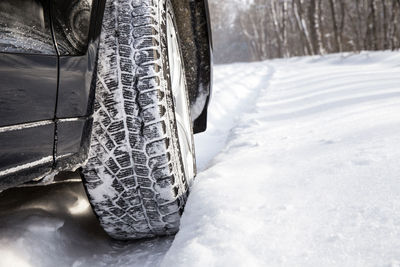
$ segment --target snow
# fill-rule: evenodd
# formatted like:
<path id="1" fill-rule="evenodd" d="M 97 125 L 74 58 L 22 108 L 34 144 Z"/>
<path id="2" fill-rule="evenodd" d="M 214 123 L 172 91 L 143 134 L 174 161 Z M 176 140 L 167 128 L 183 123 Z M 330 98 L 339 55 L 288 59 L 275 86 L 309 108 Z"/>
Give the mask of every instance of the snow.
<path id="1" fill-rule="evenodd" d="M 195 137 L 199 171 L 182 218 L 181 228 L 177 236 L 128 243 L 109 240 L 100 228 L 88 204 L 81 184 L 75 183 L 50 186 L 42 188 L 23 188 L 4 191 L 0 197 L 0 266 L 400 266 L 400 166 L 398 162 L 400 153 L 400 52 L 365 52 L 358 55 L 346 54 L 267 61 L 258 63 L 216 66 L 214 92 L 210 106 L 208 131 Z"/>
<path id="2" fill-rule="evenodd" d="M 196 139 L 199 152 L 206 154 L 212 140 L 217 142 L 222 151 L 209 162 L 200 163 L 206 168 L 198 176 L 182 219 L 181 229 L 163 261 L 164 266 L 391 266 L 400 263 L 400 185 L 399 180 L 400 134 L 400 53 L 385 53 L 333 56 L 273 61 L 248 65 L 239 64 L 217 68 L 216 91 L 211 107 L 211 128 L 208 133 Z M 242 109 L 236 114 L 230 111 L 238 111 L 237 106 L 229 105 L 236 100 Z"/>

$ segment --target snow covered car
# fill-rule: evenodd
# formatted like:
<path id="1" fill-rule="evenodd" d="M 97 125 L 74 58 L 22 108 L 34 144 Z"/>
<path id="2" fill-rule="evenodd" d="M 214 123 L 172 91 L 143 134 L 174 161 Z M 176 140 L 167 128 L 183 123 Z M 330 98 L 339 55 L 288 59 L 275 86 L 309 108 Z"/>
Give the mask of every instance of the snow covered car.
<path id="1" fill-rule="evenodd" d="M 58 172 L 79 169 L 91 204 L 103 227 L 109 235 L 117 239 L 135 239 L 175 233 L 178 229 L 181 214 L 196 172 L 193 134 L 206 130 L 207 112 L 211 82 L 211 39 L 209 25 L 207 0 L 1 0 L 0 5 L 0 191 L 27 183 L 48 183 Z"/>

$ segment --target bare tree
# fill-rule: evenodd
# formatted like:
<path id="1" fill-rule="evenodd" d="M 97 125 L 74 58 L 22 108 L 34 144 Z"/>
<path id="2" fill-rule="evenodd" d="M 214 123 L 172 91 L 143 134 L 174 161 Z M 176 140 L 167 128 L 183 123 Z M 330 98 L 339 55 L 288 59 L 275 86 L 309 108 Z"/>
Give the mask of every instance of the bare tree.
<path id="1" fill-rule="evenodd" d="M 255 60 L 263 60 L 268 58 L 268 53 L 267 44 L 269 39 L 267 39 L 268 13 L 267 6 L 263 2 L 263 0 L 255 0 L 246 13 L 241 14 L 239 19 L 242 32 L 247 38 L 250 49 L 252 55 Z"/>
<path id="2" fill-rule="evenodd" d="M 211 11 L 213 18 L 217 20 L 213 29 L 218 33 L 214 44 L 221 48 L 217 55 L 236 54 L 238 58 L 243 58 L 244 51 L 248 51 L 252 60 L 262 60 L 270 58 L 312 55 L 349 51 L 358 52 L 364 50 L 393 49 L 400 49 L 400 0 L 249 0 L 245 5 L 239 5 L 239 1 L 243 2 L 247 0 L 229 0 L 238 2 L 237 6 L 221 0 L 209 0 L 211 4 Z"/>
<path id="3" fill-rule="evenodd" d="M 377 22 L 377 7 L 376 0 L 369 0 L 369 12 L 368 16 L 367 21 L 368 26 L 366 34 L 366 39 L 368 43 L 368 49 L 377 50 L 378 48 L 378 43 Z"/>
<path id="4" fill-rule="evenodd" d="M 320 24 L 320 11 L 319 9 L 321 5 L 320 4 L 321 0 L 310 0 L 309 11 L 309 15 L 310 33 L 310 37 L 312 42 L 313 52 L 315 54 L 323 54 L 325 53 L 324 48 L 322 41 L 322 36 Z"/>
<path id="5" fill-rule="evenodd" d="M 395 49 L 399 47 L 399 45 L 398 38 L 396 33 L 398 32 L 398 25 L 399 21 L 398 20 L 400 4 L 400 0 L 392 0 L 392 12 L 388 29 L 389 35 L 390 45 L 390 49 L 394 50 Z"/>
<path id="6" fill-rule="evenodd" d="M 300 33 L 303 37 L 303 39 L 302 39 L 305 44 L 304 48 L 305 54 L 312 55 L 313 51 L 311 39 L 308 31 L 306 22 L 304 18 L 304 13 L 303 0 L 293 0 L 293 9 L 296 20 L 297 26 L 300 32 Z"/>
<path id="7" fill-rule="evenodd" d="M 285 0 L 282 5 L 282 25 L 283 43 L 284 57 L 288 57 L 290 56 L 290 52 L 288 48 L 288 2 Z"/>
<path id="8" fill-rule="evenodd" d="M 335 43 L 335 52 L 341 52 L 342 50 L 341 38 L 340 37 L 338 24 L 337 20 L 336 5 L 336 1 L 334 0 L 329 0 L 331 13 L 332 19 L 333 30 Z"/>

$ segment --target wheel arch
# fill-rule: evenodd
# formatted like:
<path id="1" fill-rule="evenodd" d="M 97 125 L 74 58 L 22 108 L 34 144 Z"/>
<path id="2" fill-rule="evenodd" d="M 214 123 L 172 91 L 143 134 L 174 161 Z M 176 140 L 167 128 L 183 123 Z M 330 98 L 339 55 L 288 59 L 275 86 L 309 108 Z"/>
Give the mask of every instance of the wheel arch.
<path id="1" fill-rule="evenodd" d="M 208 7 L 208 0 L 171 0 L 176 18 L 177 26 L 180 36 L 186 76 L 189 90 L 189 96 L 192 114 L 194 134 L 205 131 L 207 126 L 207 109 L 211 93 L 212 77 L 212 40 Z M 106 0 L 97 0 L 93 1 L 92 14 L 94 18 L 91 23 L 88 42 L 96 44 L 100 34 L 104 8 Z M 62 2 L 67 0 L 56 0 Z"/>
<path id="2" fill-rule="evenodd" d="M 208 8 L 208 0 L 171 0 L 173 6 L 180 38 L 187 82 L 189 90 L 189 96 L 192 114 L 194 133 L 199 133 L 205 131 L 207 126 L 207 112 L 208 104 L 210 99 L 212 83 L 212 40 L 210 24 L 210 18 Z"/>

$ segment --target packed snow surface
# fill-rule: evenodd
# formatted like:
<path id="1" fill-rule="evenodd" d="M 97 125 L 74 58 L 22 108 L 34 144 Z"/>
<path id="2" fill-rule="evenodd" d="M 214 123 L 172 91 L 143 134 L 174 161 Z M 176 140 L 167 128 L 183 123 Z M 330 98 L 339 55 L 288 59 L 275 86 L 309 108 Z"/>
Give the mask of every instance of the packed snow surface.
<path id="1" fill-rule="evenodd" d="M 77 183 L 41 188 L 25 188 L 6 191 L 0 196 L 0 266 L 330 266 L 400 266 L 400 52 L 377 52 L 355 55 L 347 54 L 268 61 L 259 63 L 219 66 L 215 68 L 214 93 L 210 107 L 208 132 L 196 136 L 196 144 L 199 172 L 184 212 L 180 231 L 176 236 L 128 243 L 112 241 L 102 232 L 90 208 L 81 185 Z"/>

